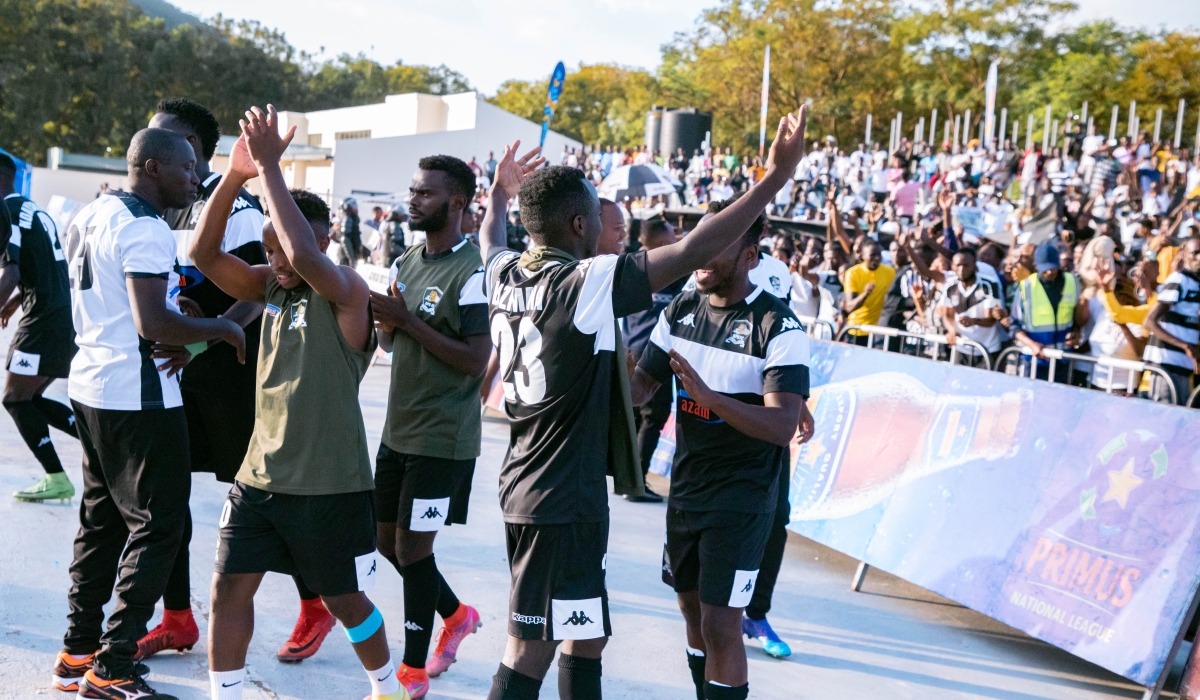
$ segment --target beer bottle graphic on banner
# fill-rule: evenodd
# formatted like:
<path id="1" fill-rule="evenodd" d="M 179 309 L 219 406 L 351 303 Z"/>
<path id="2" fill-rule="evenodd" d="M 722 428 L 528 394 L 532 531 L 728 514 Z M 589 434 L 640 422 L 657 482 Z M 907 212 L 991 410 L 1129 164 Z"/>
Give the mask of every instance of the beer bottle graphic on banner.
<path id="1" fill-rule="evenodd" d="M 798 449 L 791 484 L 792 520 L 820 520 L 847 517 L 876 506 L 904 484 L 921 477 L 978 460 L 993 460 L 1013 456 L 1018 446 L 1018 428 L 1031 396 L 1027 391 L 1006 392 L 997 396 L 938 395 L 918 380 L 902 373 L 884 372 L 852 380 L 824 385 L 814 390 L 808 404 L 815 420 L 814 437 Z"/>

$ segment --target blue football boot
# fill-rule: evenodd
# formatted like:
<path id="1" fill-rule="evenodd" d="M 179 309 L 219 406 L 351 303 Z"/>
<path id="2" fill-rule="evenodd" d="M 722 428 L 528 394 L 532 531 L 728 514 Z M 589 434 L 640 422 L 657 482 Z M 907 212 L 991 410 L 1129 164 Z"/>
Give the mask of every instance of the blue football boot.
<path id="1" fill-rule="evenodd" d="M 741 631 L 746 637 L 757 640 L 761 643 L 762 649 L 767 655 L 781 659 L 790 656 L 792 652 L 788 644 L 777 635 L 765 618 L 760 621 L 755 621 L 744 615 L 742 621 Z"/>

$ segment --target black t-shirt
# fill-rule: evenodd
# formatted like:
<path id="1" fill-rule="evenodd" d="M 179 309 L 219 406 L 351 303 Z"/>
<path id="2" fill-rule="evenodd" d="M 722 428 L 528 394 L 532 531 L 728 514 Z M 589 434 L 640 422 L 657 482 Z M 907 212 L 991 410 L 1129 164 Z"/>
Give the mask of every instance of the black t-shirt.
<path id="1" fill-rule="evenodd" d="M 757 287 L 748 299 L 729 307 L 710 306 L 708 296 L 695 291 L 684 292 L 662 313 L 639 365 L 659 383 L 671 379 L 668 351 L 674 349 L 689 362 L 709 388 L 742 402 L 762 406 L 766 393 L 781 392 L 809 396 L 809 339 L 786 303 Z M 775 507 L 783 447 L 744 435 L 706 408 L 700 407 L 679 385 L 676 406 L 676 445 L 669 499 L 671 507 L 689 511 L 721 510 L 748 513 L 769 513 Z"/>
<path id="2" fill-rule="evenodd" d="M 226 343 L 215 344 L 192 359 L 183 372 L 180 385 L 182 389 L 197 393 L 227 395 L 232 392 L 255 392 L 257 360 L 262 322 L 257 319 L 245 327 L 246 345 L 245 364 L 238 363 L 235 349 Z M 196 201 L 187 208 L 166 210 L 162 216 L 176 233 L 177 257 L 176 271 L 179 276 L 180 296 L 196 301 L 206 317 L 216 317 L 226 312 L 236 300 L 224 292 L 195 267 L 188 256 L 188 250 L 202 210 L 220 182 L 221 176 L 215 173 L 208 176 L 201 186 Z M 222 249 L 252 265 L 266 265 L 267 261 L 262 244 L 262 229 L 265 219 L 259 200 L 245 190 L 241 190 L 228 219 Z"/>
<path id="3" fill-rule="evenodd" d="M 645 253 L 603 256 L 562 264 L 549 263 L 534 273 L 520 268 L 516 252 L 503 249 L 488 261 L 486 276 L 492 342 L 499 350 L 500 372 L 512 434 L 500 477 L 500 496 L 505 522 L 520 524 L 552 524 L 600 522 L 608 518 L 606 471 L 608 463 L 610 400 L 615 366 L 616 319 L 651 307 L 652 301 Z"/>
<path id="4" fill-rule="evenodd" d="M 4 198 L 4 208 L 8 226 L 4 229 L 8 239 L 0 255 L 0 265 L 14 264 L 18 266 L 20 277 L 18 286 L 23 314 L 17 332 L 27 332 L 35 325 L 50 328 L 70 329 L 72 325 L 68 267 L 65 254 L 61 246 L 54 221 L 33 202 L 16 193 Z"/>

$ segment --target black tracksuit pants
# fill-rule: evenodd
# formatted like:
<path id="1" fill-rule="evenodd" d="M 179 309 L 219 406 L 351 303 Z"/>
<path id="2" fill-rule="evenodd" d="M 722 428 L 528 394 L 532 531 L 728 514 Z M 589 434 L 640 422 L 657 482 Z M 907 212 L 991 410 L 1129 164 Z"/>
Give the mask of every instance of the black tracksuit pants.
<path id="1" fill-rule="evenodd" d="M 778 487 L 778 493 L 775 516 L 767 543 L 765 547 L 754 591 L 746 611 L 747 616 L 755 620 L 762 620 L 770 610 L 773 592 L 781 567 L 787 540 L 787 531 L 786 527 L 790 520 L 790 502 L 789 498 L 790 480 L 790 462 L 789 451 L 785 448 Z"/>
<path id="2" fill-rule="evenodd" d="M 98 651 L 93 670 L 104 680 L 131 675 L 138 641 L 145 634 L 157 600 L 162 596 L 184 533 L 191 487 L 188 434 L 184 408 L 123 411 L 91 408 L 72 401 L 83 452 L 83 495 L 80 510 L 80 528 L 74 543 L 74 559 L 70 567 L 69 624 L 64 641 L 68 654 L 88 654 Z M 118 600 L 103 632 L 104 606 L 113 595 L 114 587 Z"/>

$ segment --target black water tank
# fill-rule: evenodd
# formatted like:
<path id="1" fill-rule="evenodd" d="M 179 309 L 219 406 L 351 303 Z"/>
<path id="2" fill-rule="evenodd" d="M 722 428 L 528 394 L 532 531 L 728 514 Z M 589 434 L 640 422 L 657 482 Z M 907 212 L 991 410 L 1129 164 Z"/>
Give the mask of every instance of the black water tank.
<path id="1" fill-rule="evenodd" d="M 658 151 L 660 147 L 661 128 L 662 124 L 663 108 L 653 107 L 646 114 L 646 118 L 644 144 L 652 151 Z"/>
<path id="2" fill-rule="evenodd" d="M 701 145 L 712 130 L 712 113 L 698 111 L 693 108 L 667 110 L 663 114 L 660 141 L 662 153 L 675 153 L 677 148 L 683 148 L 685 154 L 690 157 Z"/>

